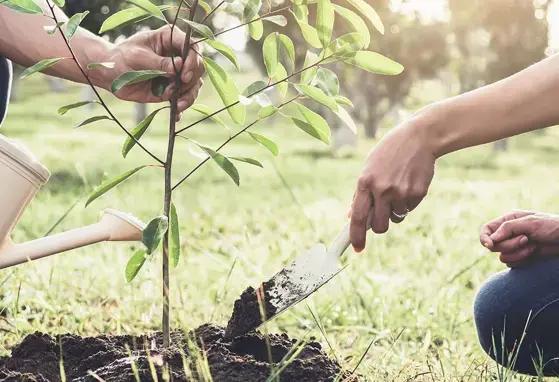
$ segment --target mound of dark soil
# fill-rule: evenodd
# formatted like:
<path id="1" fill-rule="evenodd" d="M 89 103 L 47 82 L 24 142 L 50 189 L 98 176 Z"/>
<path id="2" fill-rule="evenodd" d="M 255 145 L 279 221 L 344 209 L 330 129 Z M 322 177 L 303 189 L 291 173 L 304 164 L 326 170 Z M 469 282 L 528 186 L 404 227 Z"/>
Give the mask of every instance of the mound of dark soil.
<path id="1" fill-rule="evenodd" d="M 150 336 L 104 336 L 85 338 L 72 335 L 64 335 L 53 337 L 39 333 L 28 335 L 19 345 L 12 349 L 11 357 L 0 359 L 0 381 L 61 381 L 61 364 L 67 381 L 96 381 L 100 378 L 105 381 L 136 381 L 135 370 L 141 381 L 153 381 L 152 372 L 156 373 L 159 381 L 163 381 L 166 372 L 170 381 L 200 381 L 201 368 L 197 369 L 195 359 L 200 359 L 200 352 L 193 350 L 191 339 L 195 338 L 198 346 L 204 351 L 214 382 L 254 382 L 267 380 L 271 370 L 281 368 L 282 360 L 290 357 L 297 342 L 285 334 L 269 336 L 269 347 L 263 334 L 255 332 L 229 340 L 224 340 L 224 328 L 206 324 L 189 333 L 174 332 L 172 336 L 173 345 L 169 349 L 161 350 L 162 337 L 160 333 Z M 326 356 L 317 342 L 309 342 L 293 361 L 289 363 L 281 373 L 281 381 L 313 382 L 318 381 L 334 381 L 342 372 L 339 364 Z M 340 381 L 357 381 L 348 373 L 342 373 Z M 130 358 L 126 345 L 133 352 Z M 191 369 L 188 376 L 185 369 Z M 191 366 L 185 368 L 185 363 Z"/>

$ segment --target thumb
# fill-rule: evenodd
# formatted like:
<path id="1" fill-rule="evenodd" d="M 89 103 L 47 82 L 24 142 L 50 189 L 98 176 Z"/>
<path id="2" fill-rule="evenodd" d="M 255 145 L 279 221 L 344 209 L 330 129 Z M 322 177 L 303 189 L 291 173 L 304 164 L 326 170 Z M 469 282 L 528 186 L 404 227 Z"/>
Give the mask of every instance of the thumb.
<path id="1" fill-rule="evenodd" d="M 164 72 L 170 75 L 175 75 L 175 67 L 180 71 L 182 63 L 182 58 L 177 56 L 174 59 L 174 65 L 172 57 L 166 57 L 157 55 L 155 52 L 148 52 L 142 59 L 135 63 L 134 67 L 138 70 L 155 70 Z"/>
<path id="2" fill-rule="evenodd" d="M 529 219 L 524 218 L 508 221 L 504 222 L 494 233 L 490 235 L 490 239 L 495 243 L 496 243 L 521 235 L 526 235 L 529 239 L 532 224 Z"/>

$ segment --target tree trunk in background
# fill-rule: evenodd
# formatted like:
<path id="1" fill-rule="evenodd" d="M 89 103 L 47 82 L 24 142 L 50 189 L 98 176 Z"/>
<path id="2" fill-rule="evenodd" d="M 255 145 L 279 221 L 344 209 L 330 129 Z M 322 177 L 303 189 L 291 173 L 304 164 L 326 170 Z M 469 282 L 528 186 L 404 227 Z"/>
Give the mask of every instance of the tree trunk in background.
<path id="1" fill-rule="evenodd" d="M 494 143 L 493 150 L 496 152 L 506 152 L 508 149 L 508 139 L 505 139 L 497 141 Z"/>
<path id="2" fill-rule="evenodd" d="M 378 129 L 378 120 L 375 114 L 372 110 L 370 110 L 365 120 L 364 128 L 365 130 L 365 134 L 367 138 L 376 138 L 376 136 Z"/>
<path id="3" fill-rule="evenodd" d="M 85 84 L 82 88 L 81 97 L 82 97 L 82 101 L 86 101 L 95 100 L 96 96 L 94 92 L 90 86 L 85 86 Z M 86 108 L 90 110 L 93 108 L 93 104 L 89 104 L 84 106 Z"/>
<path id="4" fill-rule="evenodd" d="M 134 106 L 134 114 L 136 125 L 138 124 L 147 117 L 147 104 L 136 103 Z"/>

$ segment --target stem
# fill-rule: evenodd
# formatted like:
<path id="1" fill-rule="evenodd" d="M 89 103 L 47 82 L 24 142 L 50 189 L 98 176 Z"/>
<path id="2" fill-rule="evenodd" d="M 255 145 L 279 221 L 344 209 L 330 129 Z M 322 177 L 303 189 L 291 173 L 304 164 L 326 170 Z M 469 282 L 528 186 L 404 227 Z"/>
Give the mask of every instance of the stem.
<path id="1" fill-rule="evenodd" d="M 225 3 L 225 0 L 223 0 L 213 9 L 203 18 L 201 22 L 202 24 L 214 13 Z"/>
<path id="2" fill-rule="evenodd" d="M 181 75 L 183 67 L 191 47 L 191 28 L 188 24 L 186 31 L 186 37 L 182 52 L 182 63 L 180 68 L 175 68 L 175 82 L 177 88 L 172 96 L 171 103 L 170 114 L 169 135 L 166 161 L 165 164 L 165 181 L 164 204 L 164 215 L 170 220 L 170 211 L 172 199 L 172 167 L 174 150 L 176 135 L 176 119 L 178 108 L 178 101 L 180 94 Z M 164 234 L 163 247 L 162 278 L 163 282 L 162 288 L 163 300 L 162 320 L 163 338 L 163 347 L 166 348 L 170 346 L 170 300 L 169 296 L 170 292 L 169 261 L 169 230 Z M 194 0 L 190 10 L 189 19 L 192 21 L 194 17 L 199 0 Z M 173 33 L 180 11 L 180 4 L 171 29 L 171 46 L 172 44 Z"/>
<path id="3" fill-rule="evenodd" d="M 72 58 L 85 78 L 88 84 L 94 92 L 100 103 L 112 119 L 128 136 L 131 139 L 145 152 L 151 157 L 158 162 L 164 166 L 164 162 L 157 157 L 147 149 L 133 136 L 126 129 L 122 124 L 111 111 L 100 95 L 96 88 L 91 81 L 88 75 L 84 70 L 78 60 L 64 32 L 62 30 L 60 25 L 58 29 L 65 43 L 71 54 Z M 46 1 L 51 11 L 52 15 L 52 19 L 58 24 L 58 20 L 56 14 L 54 10 L 54 5 L 51 5 L 51 1 Z"/>
<path id="4" fill-rule="evenodd" d="M 247 98 L 249 98 L 262 92 L 280 83 L 288 80 L 304 71 L 320 65 L 323 61 L 331 57 L 330 55 L 309 66 L 296 71 L 284 78 L 273 83 L 269 84 L 265 87 L 255 92 L 248 95 Z M 203 122 L 228 109 L 240 103 L 240 101 L 237 101 L 220 109 L 194 122 L 182 129 L 181 129 L 176 133 L 177 135 L 185 131 L 198 124 Z"/>
<path id="5" fill-rule="evenodd" d="M 291 8 L 291 6 L 287 6 L 273 11 L 271 11 L 264 15 L 250 21 L 230 28 L 214 34 L 215 37 L 250 24 L 257 21 L 261 20 L 267 17 L 276 13 L 278 13 Z M 202 38 L 192 43 L 194 44 L 193 45 L 204 41 L 208 39 L 206 38 Z M 214 13 L 212 12 L 220 6 L 218 4 L 218 6 L 209 14 Z"/>
<path id="6" fill-rule="evenodd" d="M 241 130 L 229 138 L 214 151 L 218 152 L 222 149 L 229 143 L 240 135 L 247 131 L 251 127 L 260 121 L 260 119 L 256 119 Z M 178 187 L 192 175 L 200 168 L 212 158 L 208 157 L 201 162 L 185 176 L 174 186 L 173 186 L 172 190 L 174 190 Z M 300 94 L 291 99 L 277 106 L 278 110 L 279 109 L 294 101 L 300 97 Z"/>

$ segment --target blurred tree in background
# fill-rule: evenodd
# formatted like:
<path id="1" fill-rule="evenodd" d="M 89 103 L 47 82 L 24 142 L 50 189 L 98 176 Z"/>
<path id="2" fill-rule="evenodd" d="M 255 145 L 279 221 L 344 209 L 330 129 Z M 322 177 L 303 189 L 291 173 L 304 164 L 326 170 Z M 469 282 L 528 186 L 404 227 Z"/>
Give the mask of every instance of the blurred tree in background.
<path id="1" fill-rule="evenodd" d="M 461 93 L 498 81 L 516 73 L 544 58 L 549 41 L 548 36 L 549 28 L 547 16 L 551 0 L 472 0 L 468 1 L 458 0 L 448 0 L 448 4 L 451 15 L 450 25 L 454 33 L 457 56 L 455 60 Z M 507 150 L 507 140 L 495 143 L 495 150 L 500 151 Z"/>

